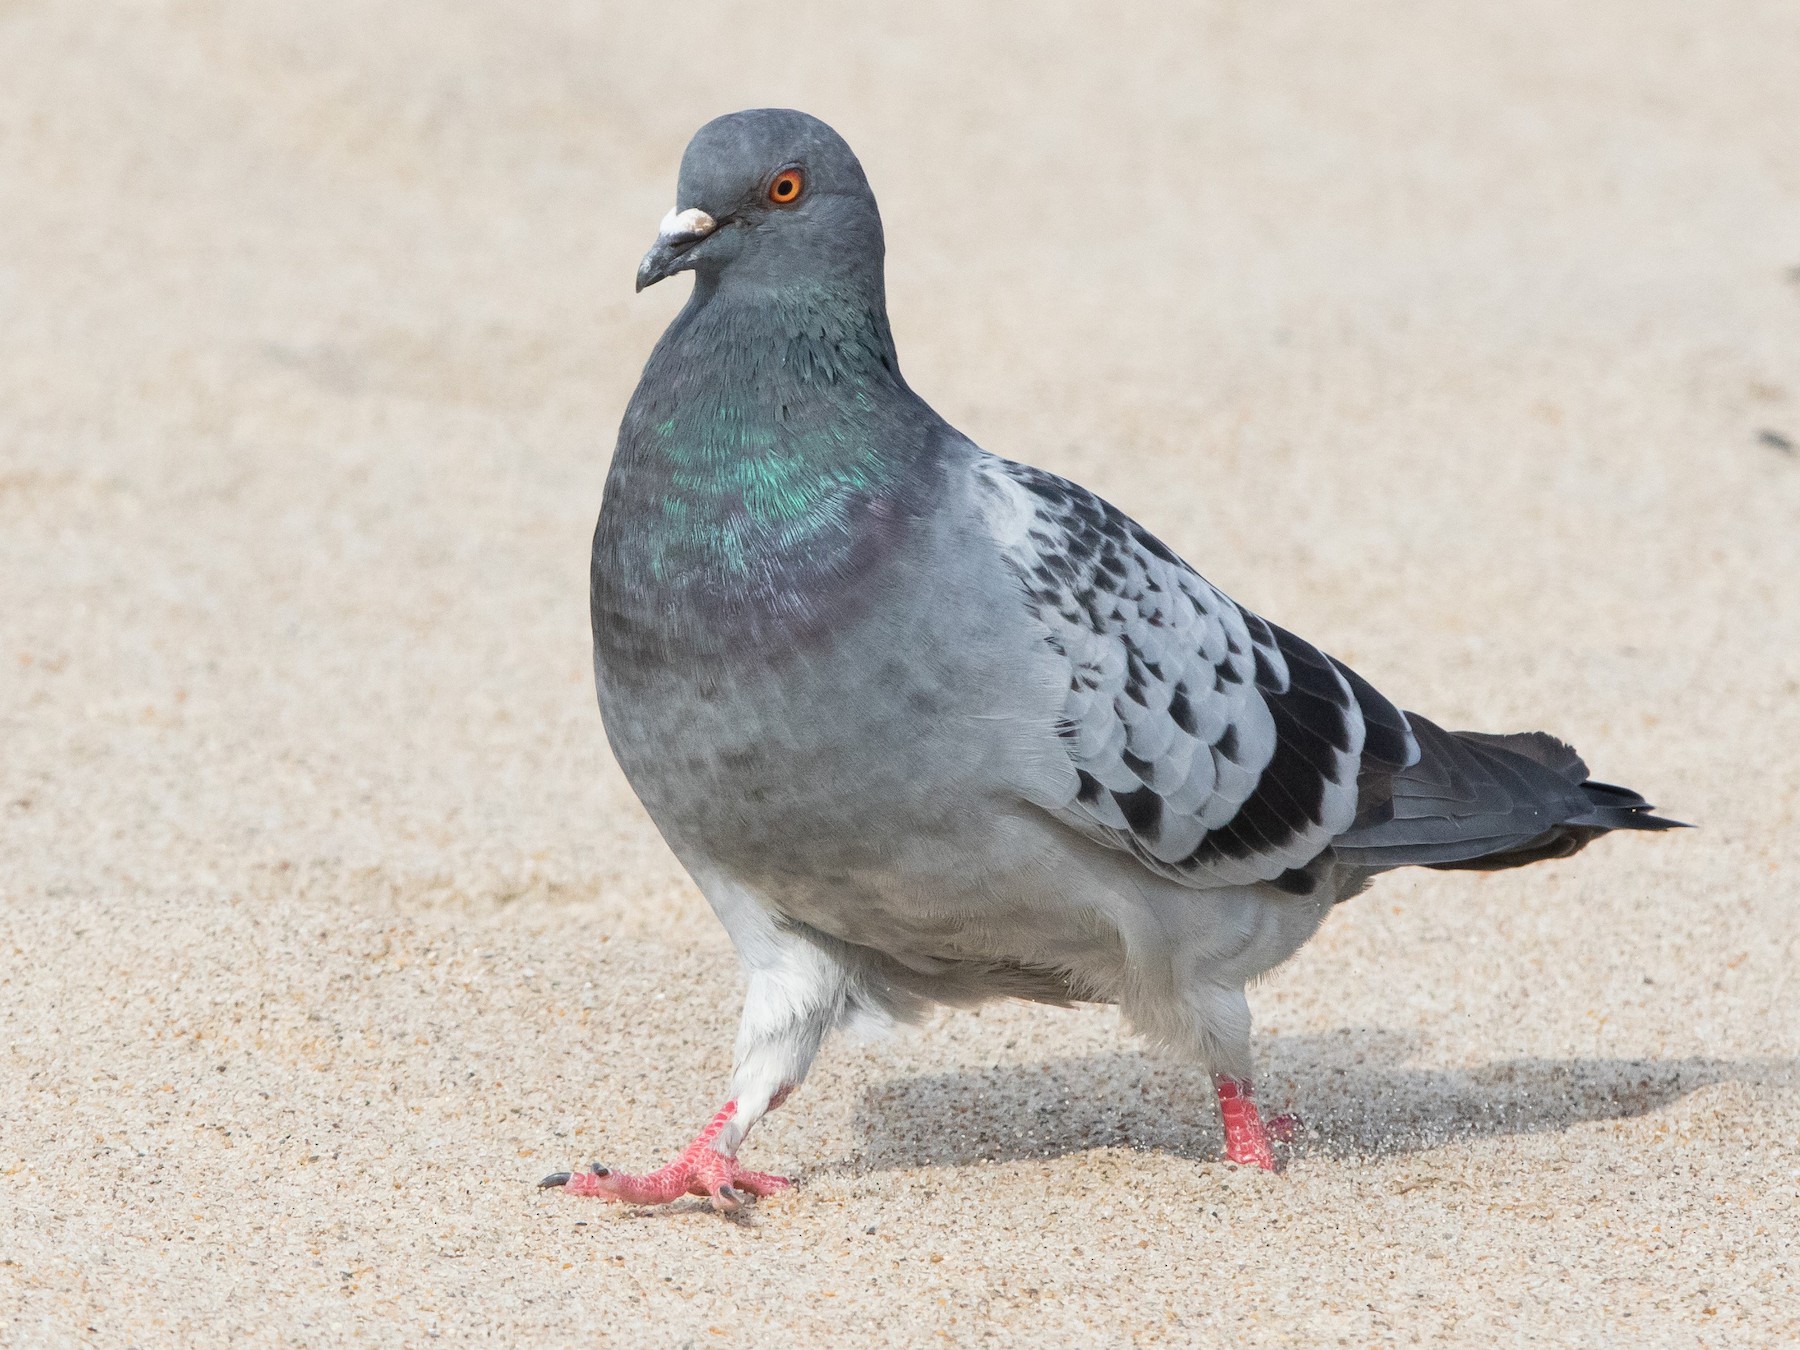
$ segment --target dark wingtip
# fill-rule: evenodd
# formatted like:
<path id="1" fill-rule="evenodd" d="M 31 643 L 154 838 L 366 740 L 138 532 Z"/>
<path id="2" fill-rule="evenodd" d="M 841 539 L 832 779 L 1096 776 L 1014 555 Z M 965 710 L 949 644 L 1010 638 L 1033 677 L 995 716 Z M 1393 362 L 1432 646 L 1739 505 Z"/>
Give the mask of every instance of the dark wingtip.
<path id="1" fill-rule="evenodd" d="M 572 1178 L 571 1172 L 564 1171 L 551 1174 L 538 1183 L 539 1188 L 564 1187 Z"/>
<path id="2" fill-rule="evenodd" d="M 1610 829 L 1632 829 L 1653 831 L 1698 828 L 1691 823 L 1653 814 L 1651 802 L 1644 802 L 1621 812 L 1616 810 L 1597 813 L 1601 816 L 1603 825 Z"/>
<path id="3" fill-rule="evenodd" d="M 1653 804 L 1632 790 L 1595 780 L 1587 780 L 1580 785 L 1595 808 L 1585 816 L 1564 823 L 1593 826 L 1608 830 L 1621 829 L 1654 830 L 1697 828 L 1689 823 L 1653 814 Z"/>

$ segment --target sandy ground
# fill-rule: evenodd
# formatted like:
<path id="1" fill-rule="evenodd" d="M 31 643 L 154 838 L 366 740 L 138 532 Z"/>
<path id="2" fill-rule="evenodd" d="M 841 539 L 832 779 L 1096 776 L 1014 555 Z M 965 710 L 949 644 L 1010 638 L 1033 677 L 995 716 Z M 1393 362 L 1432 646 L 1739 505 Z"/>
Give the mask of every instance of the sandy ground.
<path id="1" fill-rule="evenodd" d="M 1082 8 L 655 6 L 629 16 L 585 4 L 14 3 L 0 8 L 0 1335 L 16 1344 L 423 1343 L 430 1339 L 681 1345 L 1549 1342 L 1764 1345 L 1800 1339 L 1800 921 L 1800 270 L 1800 10 L 1787 3 L 1200 5 L 1098 19 Z M 649 1215 L 533 1189 L 542 1173 L 591 1160 L 654 1165 L 718 1102 L 741 990 L 729 946 L 610 764 L 590 691 L 586 551 L 617 415 L 685 280 L 634 298 L 631 283 L 691 129 L 718 111 L 773 101 L 821 113 L 860 149 L 887 212 L 895 325 L 912 382 L 989 448 L 1079 476 L 1140 516 L 1237 596 L 1354 662 L 1380 687 L 1453 726 L 1551 728 L 1702 831 L 1604 842 L 1573 862 L 1487 878 L 1401 874 L 1350 905 L 1253 997 L 1265 1095 L 1308 1121 L 1280 1178 L 1225 1167 L 1202 1076 L 1142 1056 L 1109 1012 L 996 1007 L 872 1045 L 837 1043 L 747 1153 L 803 1183 L 735 1224 L 692 1205 Z"/>

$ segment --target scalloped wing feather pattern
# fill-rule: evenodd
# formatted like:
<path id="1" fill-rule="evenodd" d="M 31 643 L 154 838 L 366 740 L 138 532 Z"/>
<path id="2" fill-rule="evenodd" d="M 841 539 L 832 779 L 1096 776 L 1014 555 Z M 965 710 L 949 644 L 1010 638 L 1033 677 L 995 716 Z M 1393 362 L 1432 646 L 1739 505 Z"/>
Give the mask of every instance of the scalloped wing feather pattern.
<path id="1" fill-rule="evenodd" d="M 1067 663 L 1068 686 L 1059 730 L 1075 773 L 1075 791 L 1052 807 L 1059 817 L 1102 842 L 1130 852 L 1159 874 L 1196 887 L 1272 882 L 1305 892 L 1312 884 L 1305 869 L 1354 823 L 1366 729 L 1362 695 L 1381 697 L 1323 653 L 1237 605 L 1122 512 L 1074 483 L 1025 465 L 990 458 L 982 476 L 986 517 L 1050 649 Z M 1419 754 L 1408 733 L 1398 751 L 1409 762 Z M 1401 730 L 1405 722 L 1380 699 Z"/>

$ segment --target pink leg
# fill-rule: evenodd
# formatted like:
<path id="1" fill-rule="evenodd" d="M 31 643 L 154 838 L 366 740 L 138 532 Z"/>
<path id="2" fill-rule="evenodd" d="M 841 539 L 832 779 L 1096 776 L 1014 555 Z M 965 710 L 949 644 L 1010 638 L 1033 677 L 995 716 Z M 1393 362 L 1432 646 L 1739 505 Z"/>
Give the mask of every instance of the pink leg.
<path id="1" fill-rule="evenodd" d="M 1270 1171 L 1277 1170 L 1269 1136 L 1285 1142 L 1292 1139 L 1298 1125 L 1298 1119 L 1290 1114 L 1271 1118 L 1266 1127 L 1252 1098 L 1252 1087 L 1250 1081 L 1220 1074 L 1213 1077 L 1225 1133 L 1225 1156 L 1229 1162 Z"/>
<path id="2" fill-rule="evenodd" d="M 555 1173 L 538 1183 L 543 1187 L 564 1187 L 570 1194 L 594 1196 L 636 1204 L 663 1204 L 689 1194 L 710 1197 L 714 1209 L 733 1213 L 741 1207 L 744 1193 L 759 1197 L 787 1188 L 792 1183 L 785 1177 L 742 1169 L 735 1161 L 710 1146 L 737 1112 L 736 1100 L 728 1102 L 674 1161 L 653 1173 L 641 1175 L 618 1173 L 597 1165 L 589 1172 Z"/>

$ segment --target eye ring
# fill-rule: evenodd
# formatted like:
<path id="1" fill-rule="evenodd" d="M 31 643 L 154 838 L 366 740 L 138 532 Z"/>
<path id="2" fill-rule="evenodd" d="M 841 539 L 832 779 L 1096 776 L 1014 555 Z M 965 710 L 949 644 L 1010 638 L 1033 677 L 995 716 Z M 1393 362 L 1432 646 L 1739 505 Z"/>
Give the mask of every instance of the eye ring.
<path id="1" fill-rule="evenodd" d="M 769 201 L 778 206 L 789 206 L 798 201 L 805 191 L 805 176 L 798 167 L 785 169 L 776 175 L 769 185 L 767 194 Z"/>

